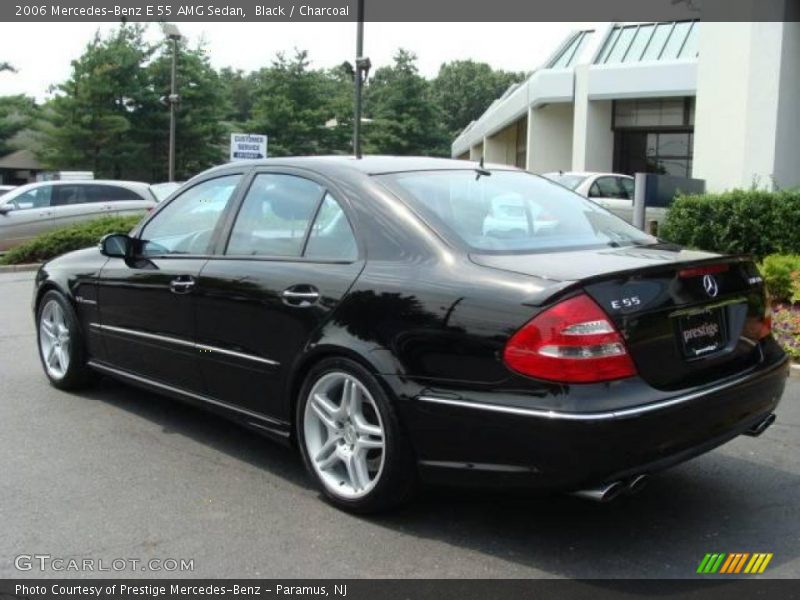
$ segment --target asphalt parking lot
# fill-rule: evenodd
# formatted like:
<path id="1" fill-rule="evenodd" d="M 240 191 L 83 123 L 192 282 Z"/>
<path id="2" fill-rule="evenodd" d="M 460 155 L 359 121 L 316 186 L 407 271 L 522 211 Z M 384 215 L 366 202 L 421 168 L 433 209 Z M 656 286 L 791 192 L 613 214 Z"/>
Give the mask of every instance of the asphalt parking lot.
<path id="1" fill-rule="evenodd" d="M 13 560 L 20 554 L 44 554 L 66 558 L 194 559 L 194 572 L 178 573 L 122 571 L 118 576 L 267 577 L 407 577 L 466 578 L 575 577 L 598 578 L 657 577 L 690 578 L 706 552 L 774 552 L 765 577 L 800 577 L 800 378 L 792 376 L 775 425 L 760 438 L 739 438 L 724 447 L 653 478 L 643 493 L 602 506 L 570 497 L 441 490 L 426 491 L 411 507 L 384 517 L 359 518 L 342 513 L 324 503 L 305 475 L 299 456 L 256 435 L 199 410 L 106 379 L 79 395 L 59 391 L 48 385 L 38 363 L 30 307 L 33 273 L 9 273 L 0 275 L 0 426 L 2 534 L 0 538 L 0 577 L 43 576 L 38 571 L 18 572 Z M 44 576 L 99 576 L 49 571 Z"/>

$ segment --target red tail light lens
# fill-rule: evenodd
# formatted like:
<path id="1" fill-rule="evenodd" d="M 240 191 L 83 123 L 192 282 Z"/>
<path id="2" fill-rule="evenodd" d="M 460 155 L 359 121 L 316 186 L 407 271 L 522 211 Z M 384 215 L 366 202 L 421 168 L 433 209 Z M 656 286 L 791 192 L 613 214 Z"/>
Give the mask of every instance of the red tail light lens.
<path id="1" fill-rule="evenodd" d="M 764 314 L 761 321 L 758 336 L 759 340 L 766 338 L 772 333 L 772 308 L 769 299 L 765 293 L 765 307 Z"/>
<path id="2" fill-rule="evenodd" d="M 559 303 L 539 314 L 513 335 L 504 349 L 504 362 L 510 368 L 522 374 L 540 379 L 568 383 L 586 383 L 607 381 L 625 378 L 637 374 L 622 337 L 602 309 L 588 295 L 579 295 Z"/>

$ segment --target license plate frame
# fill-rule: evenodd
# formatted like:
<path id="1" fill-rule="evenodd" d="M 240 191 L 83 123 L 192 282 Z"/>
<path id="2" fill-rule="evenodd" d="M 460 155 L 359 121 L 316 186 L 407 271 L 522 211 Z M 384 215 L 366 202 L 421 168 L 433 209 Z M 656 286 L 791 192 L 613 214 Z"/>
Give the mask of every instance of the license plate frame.
<path id="1" fill-rule="evenodd" d="M 712 308 L 707 310 L 679 316 L 677 320 L 677 332 L 679 344 L 684 357 L 690 360 L 697 359 L 716 354 L 727 346 L 727 334 L 725 316 L 723 308 Z"/>

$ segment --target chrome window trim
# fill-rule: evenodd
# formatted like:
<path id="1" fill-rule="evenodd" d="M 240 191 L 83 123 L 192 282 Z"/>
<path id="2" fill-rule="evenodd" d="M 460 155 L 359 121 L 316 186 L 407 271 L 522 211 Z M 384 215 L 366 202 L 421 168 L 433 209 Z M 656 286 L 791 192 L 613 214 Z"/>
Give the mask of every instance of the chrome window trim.
<path id="1" fill-rule="evenodd" d="M 742 376 L 692 393 L 641 406 L 610 411 L 587 413 L 579 413 L 550 410 L 532 409 L 492 404 L 422 395 L 417 397 L 418 400 L 429 403 L 473 409 L 519 416 L 558 420 L 579 421 L 604 421 L 636 416 L 686 403 L 706 395 L 716 393 L 785 367 L 788 361 L 788 357 L 784 357 L 781 361 L 771 368 Z"/>
<path id="2" fill-rule="evenodd" d="M 239 358 L 273 366 L 278 366 L 280 363 L 276 361 L 244 353 L 221 348 L 214 346 L 204 344 L 200 344 L 183 339 L 119 327 L 101 324 L 92 322 L 89 327 L 106 331 L 169 343 L 198 350 L 214 352 L 228 356 Z"/>

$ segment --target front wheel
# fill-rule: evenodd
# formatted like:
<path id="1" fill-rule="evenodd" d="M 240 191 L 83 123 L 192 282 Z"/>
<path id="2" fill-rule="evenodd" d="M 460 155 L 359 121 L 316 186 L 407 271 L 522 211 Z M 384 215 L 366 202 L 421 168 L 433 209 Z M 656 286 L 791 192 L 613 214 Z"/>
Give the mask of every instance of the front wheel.
<path id="1" fill-rule="evenodd" d="M 46 293 L 40 302 L 37 317 L 37 337 L 39 354 L 45 373 L 52 384 L 59 389 L 75 389 L 87 383 L 92 375 L 86 363 L 83 339 L 76 314 L 64 296 L 53 289 Z"/>
<path id="2" fill-rule="evenodd" d="M 354 512 L 364 513 L 384 510 L 406 501 L 412 494 L 416 481 L 416 471 L 411 447 L 399 423 L 394 409 L 380 384 L 371 373 L 353 361 L 338 358 L 324 360 L 310 370 L 301 390 L 297 410 L 297 436 L 305 464 L 329 500 L 338 507 Z"/>

